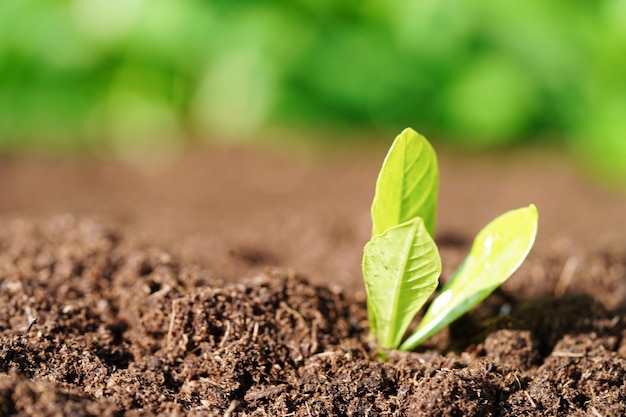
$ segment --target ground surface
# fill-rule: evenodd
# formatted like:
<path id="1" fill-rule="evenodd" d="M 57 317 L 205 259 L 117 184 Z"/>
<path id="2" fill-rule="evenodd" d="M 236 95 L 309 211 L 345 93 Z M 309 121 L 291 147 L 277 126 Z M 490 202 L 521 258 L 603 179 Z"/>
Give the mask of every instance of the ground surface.
<path id="1" fill-rule="evenodd" d="M 444 259 L 444 281 L 466 253 L 472 235 L 498 213 L 534 202 L 541 213 L 540 236 L 528 262 L 503 287 L 478 308 L 414 353 L 394 353 L 383 363 L 367 338 L 366 314 L 359 266 L 362 247 L 370 232 L 368 209 L 375 179 L 385 148 L 356 152 L 345 149 L 330 155 L 297 152 L 290 156 L 253 150 L 217 149 L 191 152 L 158 168 L 92 159 L 0 158 L 0 415 L 300 415 L 581 415 L 614 416 L 626 414 L 626 200 L 591 186 L 556 156 L 528 151 L 515 156 L 495 155 L 469 159 L 451 155 L 443 156 L 438 236 Z"/>

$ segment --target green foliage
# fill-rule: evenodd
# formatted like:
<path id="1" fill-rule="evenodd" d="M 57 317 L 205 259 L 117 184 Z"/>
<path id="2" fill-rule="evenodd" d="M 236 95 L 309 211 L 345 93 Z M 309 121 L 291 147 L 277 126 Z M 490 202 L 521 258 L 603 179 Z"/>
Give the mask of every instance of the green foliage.
<path id="1" fill-rule="evenodd" d="M 377 183 L 372 212 L 374 228 L 373 236 L 364 249 L 363 272 L 366 287 L 371 334 L 375 336 L 380 347 L 411 350 L 475 306 L 509 278 L 525 259 L 534 242 L 537 230 L 538 213 L 534 205 L 507 212 L 490 222 L 477 236 L 467 257 L 433 302 L 414 333 L 402 344 L 402 339 L 412 320 L 436 288 L 441 270 L 441 261 L 433 237 L 438 179 L 436 156 L 425 138 L 407 128 L 396 138 L 384 162 Z M 427 221 L 433 228 L 427 229 Z"/>
<path id="2" fill-rule="evenodd" d="M 411 129 L 405 129 L 394 141 L 380 171 L 376 185 L 375 197 L 372 206 L 373 236 L 381 234 L 387 229 L 417 217 L 421 217 L 430 235 L 434 237 L 436 215 L 439 178 L 436 155 L 430 144 L 421 136 Z"/>
<path id="3" fill-rule="evenodd" d="M 416 330 L 400 347 L 404 350 L 411 350 L 468 311 L 484 299 L 507 280 L 517 269 L 526 257 L 532 246 L 536 235 L 538 214 L 535 205 L 510 211 L 499 216 L 482 229 L 473 242 L 470 252 L 465 260 L 452 276 L 432 303 Z"/>
<path id="4" fill-rule="evenodd" d="M 0 0 L 0 151 L 34 145 L 69 147 L 101 145 L 124 146 L 135 140 L 177 141 L 186 136 L 200 137 L 220 133 L 233 137 L 252 134 L 265 127 L 274 125 L 373 128 L 390 128 L 418 124 L 463 148 L 484 149 L 534 137 L 566 138 L 580 155 L 587 156 L 601 172 L 625 179 L 626 153 L 620 152 L 626 127 L 604 113 L 622 110 L 626 81 L 626 1 L 618 0 L 580 2 L 469 0 L 462 2 L 393 0 L 388 2 L 362 1 L 276 1 L 236 2 L 193 0 L 173 1 L 115 0 Z"/>
<path id="5" fill-rule="evenodd" d="M 368 300 L 370 327 L 371 332 L 377 335 L 379 345 L 384 348 L 397 347 L 416 313 L 420 310 L 438 284 L 438 278 L 441 272 L 441 263 L 436 246 L 420 217 L 416 217 L 411 220 L 387 229 L 384 233 L 374 236 L 364 248 L 363 266 Z"/>

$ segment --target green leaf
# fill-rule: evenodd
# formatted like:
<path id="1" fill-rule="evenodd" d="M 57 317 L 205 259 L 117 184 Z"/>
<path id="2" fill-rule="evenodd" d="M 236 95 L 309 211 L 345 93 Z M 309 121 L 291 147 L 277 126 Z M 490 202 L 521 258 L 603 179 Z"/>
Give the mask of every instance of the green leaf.
<path id="1" fill-rule="evenodd" d="M 395 139 L 385 159 L 377 180 L 375 195 L 371 210 L 373 226 L 372 236 L 379 235 L 389 228 L 405 222 L 417 217 L 423 218 L 428 231 L 433 238 L 435 226 L 439 177 L 436 154 L 432 147 L 424 137 L 418 134 L 414 130 L 407 128 Z"/>
<path id="2" fill-rule="evenodd" d="M 530 206 L 510 211 L 498 217 L 488 224 L 477 236 L 467 257 L 431 305 L 417 329 L 401 346 L 401 350 L 411 350 L 468 311 L 485 298 L 513 274 L 527 256 L 535 240 L 538 224 L 538 211 L 532 203 Z"/>
<path id="3" fill-rule="evenodd" d="M 383 348 L 397 348 L 413 318 L 436 288 L 441 270 L 441 262 L 436 245 L 426 229 L 422 218 L 418 217 L 389 229 L 382 234 L 374 236 L 364 248 L 363 272 L 368 300 L 368 309 L 371 333 L 377 336 L 379 346 Z"/>

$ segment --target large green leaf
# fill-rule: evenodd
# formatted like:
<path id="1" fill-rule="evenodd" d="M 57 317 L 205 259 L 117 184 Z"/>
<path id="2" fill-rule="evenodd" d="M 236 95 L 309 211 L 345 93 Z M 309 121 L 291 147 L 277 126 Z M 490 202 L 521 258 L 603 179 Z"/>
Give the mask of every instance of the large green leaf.
<path id="1" fill-rule="evenodd" d="M 395 139 L 385 159 L 377 180 L 375 195 L 371 210 L 373 226 L 372 236 L 379 235 L 389 228 L 405 222 L 417 217 L 422 217 L 430 236 L 434 236 L 439 178 L 436 154 L 426 139 L 408 127 Z"/>
<path id="2" fill-rule="evenodd" d="M 388 229 L 382 234 L 374 236 L 364 248 L 363 272 L 368 300 L 368 309 L 371 333 L 377 336 L 378 345 L 383 348 L 394 348 L 398 347 L 407 328 L 416 314 L 436 288 L 441 270 L 441 262 L 436 245 L 426 229 L 422 219 L 418 217 Z"/>
<path id="3" fill-rule="evenodd" d="M 517 269 L 526 257 L 532 246 L 536 237 L 538 222 L 538 213 L 534 204 L 526 207 L 510 211 L 498 217 L 488 224 L 477 236 L 467 257 L 431 305 L 417 329 L 401 346 L 401 350 L 411 350 L 431 336 L 472 308 L 508 279 Z"/>

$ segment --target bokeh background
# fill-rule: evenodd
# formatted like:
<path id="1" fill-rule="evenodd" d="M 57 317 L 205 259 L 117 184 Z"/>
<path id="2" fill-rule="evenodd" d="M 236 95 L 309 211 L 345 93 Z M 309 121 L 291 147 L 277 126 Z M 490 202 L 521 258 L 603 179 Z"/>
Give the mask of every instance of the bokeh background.
<path id="1" fill-rule="evenodd" d="M 596 176 L 612 184 L 626 184 L 626 0 L 566 1 L 540 0 L 505 2 L 494 0 L 467 0 L 463 2 L 396 0 L 385 2 L 369 0 L 208 1 L 199 0 L 1 0 L 0 5 L 0 153 L 40 150 L 130 151 L 155 146 L 172 149 L 203 140 L 255 140 L 278 128 L 306 132 L 375 132 L 398 132 L 407 125 L 427 134 L 433 141 L 473 152 L 534 142 L 565 150 Z"/>

